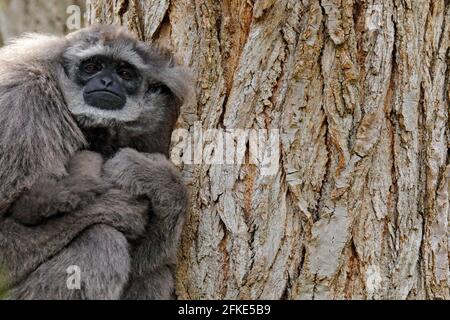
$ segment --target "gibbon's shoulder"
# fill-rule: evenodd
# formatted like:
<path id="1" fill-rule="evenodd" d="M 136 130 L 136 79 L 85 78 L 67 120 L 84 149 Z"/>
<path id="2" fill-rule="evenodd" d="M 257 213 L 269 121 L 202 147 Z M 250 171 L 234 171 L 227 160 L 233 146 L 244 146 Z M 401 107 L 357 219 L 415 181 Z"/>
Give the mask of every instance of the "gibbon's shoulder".
<path id="1" fill-rule="evenodd" d="M 20 37 L 9 40 L 4 47 L 0 49 L 0 60 L 3 62 L 15 63 L 22 64 L 20 63 L 49 62 L 53 61 L 59 57 L 65 49 L 68 43 L 65 37 L 60 37 L 52 35 L 33 33 L 27 33 Z"/>
<path id="2" fill-rule="evenodd" d="M 65 49 L 67 42 L 65 38 L 56 36 L 31 33 L 11 40 L 7 42 L 6 46 L 0 49 L 0 88 L 5 89 L 9 91 L 19 85 L 23 89 L 27 90 L 38 87 L 40 91 L 49 88 L 49 83 L 53 84 L 56 80 L 57 69 L 60 64 L 60 58 L 62 53 Z"/>
<path id="3" fill-rule="evenodd" d="M 58 59 L 64 47 L 64 38 L 42 35 L 30 34 L 13 40 L 0 50 L 0 216 L 22 191 L 30 187 L 43 172 L 57 172 L 62 171 L 68 158 L 84 143 L 84 137 L 66 107 L 57 78 L 57 71 Z"/>

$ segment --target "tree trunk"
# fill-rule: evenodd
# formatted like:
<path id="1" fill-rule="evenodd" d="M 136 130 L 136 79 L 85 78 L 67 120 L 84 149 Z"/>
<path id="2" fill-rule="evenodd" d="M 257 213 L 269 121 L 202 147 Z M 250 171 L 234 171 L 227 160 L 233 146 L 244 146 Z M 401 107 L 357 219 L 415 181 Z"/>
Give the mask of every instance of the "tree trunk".
<path id="1" fill-rule="evenodd" d="M 253 161 L 247 130 L 227 144 L 226 152 L 237 146 L 239 138 L 244 138 L 244 163 L 231 165 L 184 164 L 183 171 L 192 193 L 191 210 L 184 230 L 177 273 L 177 294 L 182 299 L 323 299 L 387 299 L 450 298 L 449 245 L 449 189 L 450 167 L 447 149 L 450 139 L 448 115 L 450 8 L 449 1 L 329 0 L 314 1 L 282 0 L 116 0 L 88 0 L 89 21 L 124 24 L 144 40 L 163 44 L 173 50 L 181 62 L 192 68 L 196 81 L 196 102 L 185 106 L 178 126 L 195 131 L 197 121 L 203 130 L 272 129 L 266 133 L 280 132 L 279 144 L 272 145 L 271 153 L 279 146 L 278 171 L 264 175 L 261 162 Z M 206 154 L 220 153 L 220 143 L 205 134 L 201 150 Z"/>

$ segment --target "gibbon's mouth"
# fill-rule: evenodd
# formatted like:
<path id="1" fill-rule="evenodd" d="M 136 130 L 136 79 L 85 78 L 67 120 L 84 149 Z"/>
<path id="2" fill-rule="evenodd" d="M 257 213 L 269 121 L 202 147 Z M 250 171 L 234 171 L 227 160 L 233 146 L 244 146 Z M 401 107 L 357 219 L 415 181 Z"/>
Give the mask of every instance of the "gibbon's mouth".
<path id="1" fill-rule="evenodd" d="M 126 97 L 120 95 L 114 92 L 107 90 L 101 89 L 103 90 L 94 90 L 84 93 L 84 99 L 87 104 L 96 108 L 107 110 L 116 110 L 121 109 L 125 106 L 126 102 Z"/>
<path id="2" fill-rule="evenodd" d="M 88 95 L 97 93 L 104 94 L 110 94 L 115 96 L 119 98 L 123 98 L 121 97 L 116 93 L 112 91 L 106 90 L 93 90 L 85 93 Z"/>

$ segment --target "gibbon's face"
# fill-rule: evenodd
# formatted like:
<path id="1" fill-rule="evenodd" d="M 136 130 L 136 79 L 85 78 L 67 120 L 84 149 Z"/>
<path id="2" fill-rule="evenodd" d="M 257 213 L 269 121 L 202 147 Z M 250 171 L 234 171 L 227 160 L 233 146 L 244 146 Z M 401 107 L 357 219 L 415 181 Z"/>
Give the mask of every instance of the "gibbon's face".
<path id="1" fill-rule="evenodd" d="M 67 46 L 61 58 L 61 65 L 59 77 L 62 91 L 68 108 L 87 137 L 90 144 L 107 145 L 115 149 L 128 146 L 144 151 L 157 151 L 166 153 L 170 142 L 171 133 L 179 114 L 181 104 L 188 95 L 189 87 L 184 70 L 173 63 L 171 55 L 165 53 L 152 46 L 137 40 L 125 31 L 112 26 L 100 26 L 79 31 L 67 36 Z"/>
<path id="2" fill-rule="evenodd" d="M 125 61 L 117 60 L 103 56 L 94 56 L 83 61 L 79 67 L 76 80 L 83 89 L 83 97 L 86 104 L 96 108 L 107 110 L 118 110 L 123 108 L 127 101 L 127 97 L 135 95 L 138 91 L 142 82 L 142 78 L 138 70 L 132 65 Z"/>

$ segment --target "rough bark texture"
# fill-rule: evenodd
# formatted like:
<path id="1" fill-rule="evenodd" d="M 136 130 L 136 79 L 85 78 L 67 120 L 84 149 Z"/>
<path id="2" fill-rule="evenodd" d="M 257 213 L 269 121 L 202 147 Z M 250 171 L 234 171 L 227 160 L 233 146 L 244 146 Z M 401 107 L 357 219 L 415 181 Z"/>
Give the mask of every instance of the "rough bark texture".
<path id="1" fill-rule="evenodd" d="M 115 0 L 89 0 L 88 5 L 90 21 L 125 24 L 144 40 L 161 43 L 172 49 L 183 63 L 191 67 L 196 77 L 196 103 L 185 106 L 180 127 L 190 128 L 199 120 L 203 128 L 242 129 L 276 128 L 282 130 L 278 173 L 272 176 L 262 176 L 259 165 L 186 165 L 183 169 L 192 192 L 192 207 L 184 232 L 177 275 L 177 293 L 180 298 L 295 299 L 347 298 L 384 299 L 450 298 L 449 245 L 449 189 L 450 167 L 447 149 L 450 139 L 448 114 L 450 7 L 449 1 L 329 0 L 314 1 L 284 0 Z M 217 146 L 213 141 L 207 141 L 204 152 L 213 152 Z"/>
<path id="2" fill-rule="evenodd" d="M 84 1 L 80 0 L 0 0 L 0 46 L 2 38 L 6 40 L 20 35 L 25 32 L 39 32 L 55 34 L 63 34 L 67 33 L 66 20 L 68 16 L 66 12 L 67 7 L 71 5 L 77 5 L 84 8 Z"/>

